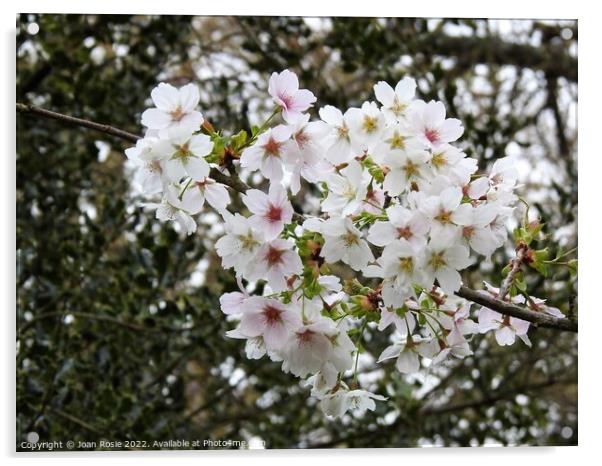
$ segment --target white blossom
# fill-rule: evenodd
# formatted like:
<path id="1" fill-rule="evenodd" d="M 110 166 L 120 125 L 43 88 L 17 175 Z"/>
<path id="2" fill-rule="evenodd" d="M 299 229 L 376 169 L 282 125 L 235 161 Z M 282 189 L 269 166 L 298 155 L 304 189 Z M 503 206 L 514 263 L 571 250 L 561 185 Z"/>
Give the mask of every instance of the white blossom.
<path id="1" fill-rule="evenodd" d="M 227 190 L 225 186 L 216 182 L 209 177 L 199 181 L 192 181 L 182 196 L 182 203 L 185 209 L 194 215 L 202 210 L 205 200 L 217 211 L 223 213 L 230 202 L 230 198 Z"/>
<path id="2" fill-rule="evenodd" d="M 226 234 L 217 241 L 215 245 L 216 252 L 222 259 L 222 264 L 224 268 L 229 268 L 233 267 L 238 274 L 245 275 L 247 270 L 252 263 L 258 250 L 264 242 L 264 236 L 259 232 L 253 229 L 248 219 L 239 214 L 230 214 L 226 212 L 224 215 Z"/>
<path id="3" fill-rule="evenodd" d="M 208 136 L 203 134 L 193 135 L 179 130 L 168 139 L 161 141 L 157 149 L 165 158 L 165 171 L 167 176 L 172 182 L 177 183 L 181 181 L 186 175 L 197 181 L 201 181 L 209 176 L 210 167 L 204 157 L 210 154 L 213 148 L 213 144 Z"/>
<path id="4" fill-rule="evenodd" d="M 192 133 L 193 131 L 198 130 L 203 122 L 203 117 L 201 113 L 195 110 L 199 102 L 199 89 L 193 84 L 188 84 L 178 89 L 167 83 L 161 83 L 151 91 L 151 97 L 156 107 L 144 111 L 142 115 L 142 124 L 150 129 L 157 130 L 164 138 L 171 130 L 182 131 Z"/>
<path id="5" fill-rule="evenodd" d="M 320 407 L 327 416 L 334 418 L 341 418 L 347 411 L 351 410 L 362 416 L 367 410 L 374 411 L 376 407 L 375 400 L 386 401 L 386 397 L 369 392 L 365 390 L 358 389 L 354 390 L 340 389 L 334 393 L 326 395 L 320 402 Z"/>
<path id="6" fill-rule="evenodd" d="M 436 236 L 432 237 L 426 249 L 425 267 L 424 271 L 427 276 L 426 281 L 431 284 L 435 279 L 439 282 L 440 287 L 447 293 L 452 294 L 459 290 L 462 280 L 458 271 L 468 267 L 471 263 L 469 256 L 469 251 L 465 246 L 459 245 L 454 242 L 454 236 L 448 233 L 441 233 Z"/>
<path id="7" fill-rule="evenodd" d="M 348 113 L 344 114 L 338 109 L 332 106 L 327 105 L 319 110 L 319 114 L 322 121 L 318 123 L 322 138 L 322 143 L 325 148 L 325 158 L 332 164 L 337 165 L 348 162 L 353 157 L 353 153 L 349 131 Z"/>
<path id="8" fill-rule="evenodd" d="M 374 85 L 374 91 L 376 98 L 382 105 L 382 110 L 386 117 L 391 121 L 398 121 L 407 118 L 410 105 L 412 104 L 417 86 L 415 80 L 409 77 L 405 77 L 397 83 L 394 90 L 387 82 L 381 81 Z"/>
<path id="9" fill-rule="evenodd" d="M 280 73 L 274 72 L 269 79 L 268 91 L 275 101 L 282 108 L 282 115 L 285 120 L 290 123 L 300 116 L 302 112 L 306 111 L 316 100 L 316 98 L 311 91 L 304 89 L 299 89 L 299 83 L 296 74 L 288 70 L 285 70 Z"/>
<path id="10" fill-rule="evenodd" d="M 367 189 L 370 182 L 370 178 L 359 162 L 353 160 L 349 162 L 348 166 L 341 170 L 339 174 L 332 174 L 328 179 L 328 187 L 329 191 L 327 197 L 322 204 L 322 210 L 329 213 L 338 213 L 342 215 L 348 215 L 357 212 L 360 208 L 367 195 Z"/>
<path id="11" fill-rule="evenodd" d="M 355 270 L 359 271 L 366 267 L 369 262 L 375 259 L 367 243 L 362 237 L 362 233 L 354 226 L 352 221 L 347 217 L 333 217 L 323 223 L 321 228 L 325 241 L 321 254 L 328 263 L 334 263 L 340 260 L 346 263 Z"/>

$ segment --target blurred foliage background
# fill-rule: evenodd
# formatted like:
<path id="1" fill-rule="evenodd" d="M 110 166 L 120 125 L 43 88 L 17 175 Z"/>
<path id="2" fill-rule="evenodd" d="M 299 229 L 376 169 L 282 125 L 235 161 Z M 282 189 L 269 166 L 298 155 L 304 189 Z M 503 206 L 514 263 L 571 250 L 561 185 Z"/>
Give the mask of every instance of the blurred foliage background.
<path id="1" fill-rule="evenodd" d="M 532 350 L 518 342 L 510 348 L 497 347 L 491 336 L 474 338 L 475 356 L 405 378 L 390 365 L 361 364 L 360 382 L 367 388 L 391 398 L 363 417 L 328 421 L 294 377 L 282 373 L 278 363 L 246 360 L 243 343 L 223 336 L 233 325 L 219 311 L 218 296 L 236 287 L 232 275 L 222 270 L 212 246 L 220 231 L 215 213 L 205 213 L 198 234 L 188 238 L 157 222 L 139 204 L 122 150 L 128 145 L 109 136 L 28 115 L 17 115 L 17 446 L 33 430 L 44 440 L 139 440 L 200 439 L 263 440 L 268 448 L 323 447 L 399 447 L 425 445 L 573 445 L 577 443 L 577 335 L 550 330 L 532 329 Z M 506 154 L 518 156 L 523 196 L 532 205 L 531 216 L 543 219 L 551 250 L 577 246 L 577 21 L 416 19 L 66 15 L 20 14 L 17 23 L 17 100 L 140 133 L 139 118 L 157 81 L 199 84 L 202 112 L 218 128 L 233 132 L 259 122 L 268 110 L 267 79 L 272 71 L 291 68 L 318 97 L 317 107 L 330 104 L 345 108 L 372 98 L 372 84 L 381 79 L 393 84 L 407 74 L 417 79 L 422 99 L 440 99 L 467 128 L 460 144 L 485 168 Z M 546 280 L 534 273 L 527 274 L 530 293 L 575 316 L 576 285 L 566 269 L 558 266 Z M 488 263 L 477 263 L 463 276 L 468 285 L 479 289 L 483 279 L 499 284 L 501 270 L 513 252 L 511 243 Z M 374 333 L 366 347 L 376 355 L 387 345 L 386 335 Z"/>

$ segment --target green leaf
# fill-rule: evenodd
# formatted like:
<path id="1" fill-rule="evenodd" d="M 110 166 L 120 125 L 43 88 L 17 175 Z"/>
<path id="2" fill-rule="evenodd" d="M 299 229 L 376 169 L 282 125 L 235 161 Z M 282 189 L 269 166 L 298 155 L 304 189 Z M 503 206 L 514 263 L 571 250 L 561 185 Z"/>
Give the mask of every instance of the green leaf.
<path id="1" fill-rule="evenodd" d="M 246 131 L 245 130 L 241 130 L 241 131 L 231 137 L 231 142 L 232 148 L 236 151 L 237 151 L 242 147 L 245 145 L 248 136 Z"/>
<path id="2" fill-rule="evenodd" d="M 533 260 L 528 264 L 533 268 L 539 272 L 542 276 L 547 277 L 549 273 L 548 265 L 546 263 L 547 259 L 548 261 L 549 251 L 547 247 L 546 248 L 534 251 L 532 255 Z"/>

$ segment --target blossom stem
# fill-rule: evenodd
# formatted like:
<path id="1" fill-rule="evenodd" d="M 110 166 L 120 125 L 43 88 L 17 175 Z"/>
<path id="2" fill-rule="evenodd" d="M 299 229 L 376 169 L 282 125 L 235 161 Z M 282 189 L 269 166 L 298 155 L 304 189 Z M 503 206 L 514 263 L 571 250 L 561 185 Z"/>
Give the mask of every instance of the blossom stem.
<path id="1" fill-rule="evenodd" d="M 549 264 L 568 265 L 568 262 L 558 262 L 560 259 L 569 255 L 576 251 L 577 251 L 578 247 L 575 247 L 561 254 L 554 259 L 553 260 L 541 261 L 544 263 Z"/>
<path id="2" fill-rule="evenodd" d="M 259 128 L 256 134 L 243 144 L 240 148 L 241 151 L 245 148 L 251 145 L 256 141 L 258 136 L 264 132 L 267 128 L 272 119 L 278 114 L 279 114 L 281 110 L 280 108 L 276 108 L 271 114 L 263 123 Z"/>
<path id="3" fill-rule="evenodd" d="M 528 217 L 529 217 L 530 205 L 525 199 L 519 196 L 517 196 L 518 200 L 525 205 L 526 209 L 524 215 L 524 219 L 523 221 L 525 226 L 528 225 L 529 222 Z"/>
<path id="4" fill-rule="evenodd" d="M 425 317 L 425 321 L 429 327 L 433 332 L 434 336 L 437 337 L 439 333 L 436 331 L 430 322 L 429 319 Z M 443 330 L 443 327 L 441 323 L 436 318 L 431 316 L 438 324 Z M 420 313 L 419 310 L 418 312 Z"/>
<path id="5" fill-rule="evenodd" d="M 189 187 L 192 182 L 192 178 L 189 178 L 188 182 L 186 184 L 180 193 L 178 197 L 179 200 L 182 201 L 183 196 Z"/>
<path id="6" fill-rule="evenodd" d="M 435 311 L 442 312 L 441 309 L 435 308 L 422 308 L 419 310 L 411 310 L 411 312 L 413 312 L 418 315 L 423 311 L 427 311 L 431 312 Z M 437 319 L 434 315 L 430 314 L 429 314 L 432 319 L 438 324 L 441 329 L 445 328 L 439 319 Z M 427 322 L 428 324 L 428 319 Z"/>
<path id="7" fill-rule="evenodd" d="M 359 347 L 358 345 L 363 337 L 363 333 L 368 321 L 366 320 L 365 319 L 359 331 L 359 335 L 355 342 L 356 351 L 356 355 L 355 359 L 354 368 L 353 385 L 356 387 L 358 386 L 357 381 L 357 376 L 358 370 L 357 372 L 360 350 L 359 352 Z"/>
<path id="8" fill-rule="evenodd" d="M 386 209 L 377 205 L 366 199 L 366 200 L 363 201 L 371 206 L 376 208 L 382 212 L 386 213 Z"/>

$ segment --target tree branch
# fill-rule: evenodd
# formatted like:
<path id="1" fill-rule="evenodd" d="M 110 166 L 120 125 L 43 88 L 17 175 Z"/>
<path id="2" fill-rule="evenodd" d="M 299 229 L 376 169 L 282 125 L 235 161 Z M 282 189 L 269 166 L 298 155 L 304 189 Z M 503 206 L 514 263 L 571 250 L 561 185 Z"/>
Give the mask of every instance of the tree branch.
<path id="1" fill-rule="evenodd" d="M 502 314 L 507 315 L 531 322 L 537 327 L 548 328 L 565 331 L 578 332 L 578 324 L 568 319 L 554 317 L 543 312 L 536 312 L 516 304 L 499 300 L 482 291 L 476 291 L 466 287 L 462 286 L 456 295 L 463 298 L 486 307 Z"/>
<path id="2" fill-rule="evenodd" d="M 455 58 L 459 67 L 471 70 L 475 63 L 491 63 L 499 65 L 512 65 L 522 68 L 529 68 L 543 71 L 550 77 L 563 77 L 572 82 L 577 82 L 578 76 L 577 58 L 571 57 L 563 45 L 549 45 L 545 47 L 534 47 L 530 45 L 506 42 L 498 36 L 486 37 L 454 37 L 443 34 L 433 34 L 425 41 L 420 43 L 420 48 L 415 52 L 426 51 L 433 55 L 442 55 Z"/>
<path id="3" fill-rule="evenodd" d="M 524 307 L 496 299 L 484 293 L 462 286 L 456 294 L 463 298 L 501 313 L 507 315 L 531 322 L 536 326 L 574 332 L 578 331 L 577 323 L 565 318 L 557 318 L 541 312 L 535 312 Z M 118 129 L 111 126 L 73 117 L 30 105 L 16 103 L 17 112 L 32 114 L 60 121 L 69 124 L 88 128 L 132 142 L 136 142 L 140 136 Z M 210 175 L 216 181 L 230 187 L 243 194 L 249 187 L 234 174 L 227 176 L 215 168 L 212 168 Z M 303 218 L 299 213 L 295 218 Z"/>
<path id="4" fill-rule="evenodd" d="M 16 108 L 17 112 L 36 115 L 51 119 L 57 120 L 69 124 L 84 127 L 108 134 L 134 143 L 141 137 L 139 136 L 108 125 L 98 123 L 62 114 L 32 105 L 20 103 L 16 103 Z"/>
<path id="5" fill-rule="evenodd" d="M 485 398 L 478 400 L 471 400 L 454 404 L 449 404 L 441 406 L 434 406 L 426 407 L 421 410 L 421 414 L 426 415 L 431 415 L 448 413 L 472 408 L 476 409 L 492 405 L 500 401 L 512 399 L 519 394 L 542 389 L 556 385 L 565 384 L 575 384 L 577 381 L 570 379 L 562 379 L 558 380 L 553 378 L 549 378 L 551 379 L 536 383 L 520 385 L 506 390 L 495 391 Z"/>
<path id="6" fill-rule="evenodd" d="M 52 119 L 71 125 L 85 127 L 103 133 L 108 134 L 129 142 L 136 143 L 141 136 L 107 125 L 66 115 L 28 104 L 16 103 L 16 111 L 20 113 L 29 114 L 40 116 L 45 118 Z M 236 191 L 243 193 L 249 188 L 246 184 L 235 175 L 226 176 L 216 168 L 212 166 L 210 177 L 216 181 L 230 187 Z"/>

